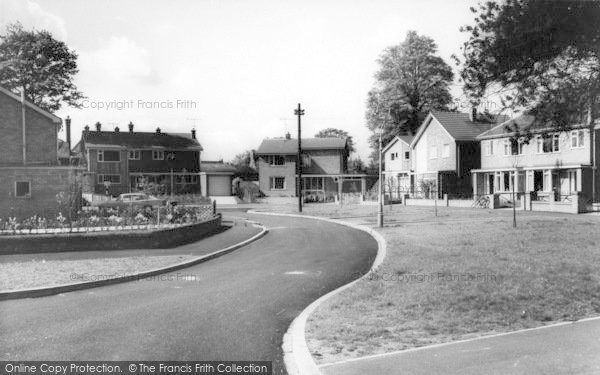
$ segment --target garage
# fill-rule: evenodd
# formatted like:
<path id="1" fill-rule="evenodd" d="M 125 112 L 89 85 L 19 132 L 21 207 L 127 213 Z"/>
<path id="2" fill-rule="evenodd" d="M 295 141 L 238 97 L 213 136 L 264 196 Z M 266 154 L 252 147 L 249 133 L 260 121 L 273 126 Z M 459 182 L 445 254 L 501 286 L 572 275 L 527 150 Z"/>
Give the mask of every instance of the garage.
<path id="1" fill-rule="evenodd" d="M 200 177 L 202 193 L 203 196 L 231 196 L 232 192 L 232 179 L 236 169 L 230 165 L 222 162 L 202 161 Z"/>

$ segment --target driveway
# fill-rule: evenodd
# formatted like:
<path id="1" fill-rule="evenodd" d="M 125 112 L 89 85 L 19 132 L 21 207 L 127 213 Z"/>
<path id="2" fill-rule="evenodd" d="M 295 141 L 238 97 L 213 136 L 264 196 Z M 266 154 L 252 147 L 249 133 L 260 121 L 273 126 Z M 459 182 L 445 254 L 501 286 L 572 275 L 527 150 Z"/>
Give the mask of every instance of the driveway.
<path id="1" fill-rule="evenodd" d="M 281 348 L 283 335 L 291 322 L 305 307 L 320 296 L 350 281 L 358 274 L 367 271 L 376 255 L 377 244 L 368 234 L 339 225 L 305 219 L 240 214 L 234 214 L 264 223 L 271 230 L 267 236 L 235 252 L 209 262 L 165 275 L 161 279 L 144 280 L 48 297 L 0 302 L 0 360 L 262 360 L 273 361 L 274 374 L 285 373 Z"/>

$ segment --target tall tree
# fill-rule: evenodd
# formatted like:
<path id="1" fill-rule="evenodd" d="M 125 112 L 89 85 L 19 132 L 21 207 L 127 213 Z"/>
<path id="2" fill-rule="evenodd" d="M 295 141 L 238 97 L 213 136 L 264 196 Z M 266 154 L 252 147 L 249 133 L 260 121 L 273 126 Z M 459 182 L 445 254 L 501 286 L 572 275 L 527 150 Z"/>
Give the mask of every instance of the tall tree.
<path id="1" fill-rule="evenodd" d="M 9 24 L 4 33 L 0 37 L 0 85 L 8 89 L 14 89 L 24 91 L 26 99 L 44 109 L 53 112 L 60 109 L 62 102 L 75 107 L 80 107 L 79 101 L 83 98 L 83 94 L 79 91 L 73 81 L 74 76 L 78 72 L 77 63 L 77 54 L 68 48 L 64 42 L 56 40 L 48 31 L 25 31 L 20 23 Z"/>
<path id="2" fill-rule="evenodd" d="M 376 132 L 378 128 L 383 127 L 383 139 L 384 145 L 397 134 L 410 133 L 414 134 L 429 110 L 446 110 L 451 98 L 449 87 L 453 79 L 453 73 L 451 68 L 442 58 L 437 55 L 437 46 L 433 39 L 419 35 L 414 31 L 409 31 L 404 41 L 400 44 L 386 48 L 378 60 L 380 68 L 375 75 L 375 83 L 373 89 L 368 93 L 366 118 L 368 128 L 374 133 L 370 138 L 370 146 L 377 151 L 378 136 Z"/>
<path id="3" fill-rule="evenodd" d="M 497 94 L 505 107 L 518 111 L 525 110 L 535 115 L 538 125 L 552 125 L 560 130 L 575 122 L 593 122 L 596 117 L 600 92 L 600 1 L 572 1 L 507 0 L 501 3 L 486 2 L 471 10 L 475 15 L 474 23 L 461 29 L 470 35 L 463 48 L 463 64 L 460 77 L 465 81 L 464 90 L 474 103 L 487 95 Z"/>
<path id="4" fill-rule="evenodd" d="M 327 128 L 320 131 L 314 136 L 320 138 L 327 138 L 331 137 L 336 138 L 345 138 L 347 141 L 348 149 L 350 153 L 354 152 L 355 150 L 353 138 L 347 131 L 341 129 L 331 128 Z"/>

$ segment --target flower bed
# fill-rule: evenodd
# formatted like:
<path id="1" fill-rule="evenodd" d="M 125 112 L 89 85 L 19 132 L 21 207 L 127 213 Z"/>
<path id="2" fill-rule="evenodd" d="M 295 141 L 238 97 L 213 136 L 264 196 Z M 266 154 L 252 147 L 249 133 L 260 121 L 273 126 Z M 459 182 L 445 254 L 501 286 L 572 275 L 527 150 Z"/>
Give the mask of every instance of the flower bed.
<path id="1" fill-rule="evenodd" d="M 203 222 L 215 216 L 211 205 L 186 206 L 163 207 L 150 209 L 144 209 L 140 207 L 134 207 L 121 210 L 115 209 L 105 209 L 97 211 L 82 211 L 77 213 L 77 217 L 69 221 L 61 212 L 56 218 L 47 218 L 35 216 L 19 221 L 15 218 L 0 219 L 0 235 L 29 235 L 96 232 L 109 231 L 153 230 L 173 228 Z"/>

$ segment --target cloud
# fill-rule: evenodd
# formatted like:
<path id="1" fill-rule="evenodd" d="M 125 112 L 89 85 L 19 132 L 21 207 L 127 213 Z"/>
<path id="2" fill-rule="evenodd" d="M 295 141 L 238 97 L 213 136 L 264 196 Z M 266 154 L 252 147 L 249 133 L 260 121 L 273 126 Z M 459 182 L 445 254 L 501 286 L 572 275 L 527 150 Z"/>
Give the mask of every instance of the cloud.
<path id="1" fill-rule="evenodd" d="M 156 81 L 156 73 L 151 64 L 148 51 L 144 48 L 138 45 L 132 40 L 126 37 L 111 37 L 108 41 L 104 42 L 99 49 L 91 51 L 81 51 L 79 65 L 83 80 L 89 81 L 90 84 L 100 85 L 115 84 L 125 87 L 129 84 L 134 83 L 152 83 Z"/>
<path id="2" fill-rule="evenodd" d="M 17 21 L 21 22 L 26 29 L 43 29 L 52 33 L 54 37 L 60 40 L 66 40 L 68 35 L 64 19 L 43 9 L 38 3 L 27 0 L 0 0 L 0 26 L 4 29 L 6 25 Z"/>

